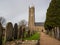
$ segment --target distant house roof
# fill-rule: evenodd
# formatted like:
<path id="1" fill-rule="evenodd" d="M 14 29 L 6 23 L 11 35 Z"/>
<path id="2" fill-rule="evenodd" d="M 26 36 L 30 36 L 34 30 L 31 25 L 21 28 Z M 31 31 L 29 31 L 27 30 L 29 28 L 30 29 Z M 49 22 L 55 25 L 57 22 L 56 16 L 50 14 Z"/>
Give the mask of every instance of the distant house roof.
<path id="1" fill-rule="evenodd" d="M 35 22 L 35 26 L 44 26 L 44 22 Z"/>

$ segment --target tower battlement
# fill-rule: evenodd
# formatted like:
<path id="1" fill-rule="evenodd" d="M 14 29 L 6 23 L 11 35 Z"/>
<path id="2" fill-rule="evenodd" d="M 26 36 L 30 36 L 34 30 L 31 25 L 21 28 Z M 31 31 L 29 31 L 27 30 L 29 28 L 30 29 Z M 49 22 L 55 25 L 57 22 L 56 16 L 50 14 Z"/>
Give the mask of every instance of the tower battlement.
<path id="1" fill-rule="evenodd" d="M 29 8 L 35 7 L 34 6 L 34 5 L 30 5 Z"/>

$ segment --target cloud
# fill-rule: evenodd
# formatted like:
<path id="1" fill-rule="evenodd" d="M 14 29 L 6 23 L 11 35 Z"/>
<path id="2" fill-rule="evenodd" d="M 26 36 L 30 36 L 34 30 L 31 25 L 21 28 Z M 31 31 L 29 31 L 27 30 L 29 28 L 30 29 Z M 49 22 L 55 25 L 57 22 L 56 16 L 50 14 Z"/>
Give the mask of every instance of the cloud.
<path id="1" fill-rule="evenodd" d="M 6 18 L 7 22 L 9 21 L 14 22 L 12 23 L 18 22 L 23 19 L 24 19 L 28 21 L 29 16 L 28 18 L 29 14 L 29 11 L 28 13 L 29 7 L 30 5 L 34 5 L 35 9 L 36 13 L 35 11 L 36 15 L 35 13 L 36 19 L 37 22 L 41 21 L 39 22 L 43 21 L 44 22 L 46 14 L 46 11 L 48 7 L 51 0 L 0 0 L 0 16 L 2 16 Z M 38 18 L 39 18 L 39 19 L 38 20 Z"/>

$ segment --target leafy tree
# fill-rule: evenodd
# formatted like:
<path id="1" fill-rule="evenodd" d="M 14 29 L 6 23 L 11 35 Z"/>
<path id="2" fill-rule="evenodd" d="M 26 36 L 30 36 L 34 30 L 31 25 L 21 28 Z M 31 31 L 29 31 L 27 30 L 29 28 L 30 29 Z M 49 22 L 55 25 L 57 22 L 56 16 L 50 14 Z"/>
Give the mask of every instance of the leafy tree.
<path id="1" fill-rule="evenodd" d="M 22 20 L 19 22 L 19 26 L 21 26 L 25 25 L 26 26 L 27 25 L 27 21 L 26 20 Z"/>

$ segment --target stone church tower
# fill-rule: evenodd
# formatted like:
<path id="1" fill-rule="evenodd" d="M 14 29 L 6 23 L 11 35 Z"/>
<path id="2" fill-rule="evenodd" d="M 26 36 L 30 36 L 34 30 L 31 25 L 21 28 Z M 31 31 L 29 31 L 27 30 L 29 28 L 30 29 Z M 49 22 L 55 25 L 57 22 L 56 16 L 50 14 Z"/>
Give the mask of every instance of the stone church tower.
<path id="1" fill-rule="evenodd" d="M 35 7 L 33 6 L 31 7 L 29 7 L 29 19 L 28 26 L 30 30 L 41 30 L 45 27 L 43 25 L 45 24 L 42 22 L 35 22 Z"/>
<path id="2" fill-rule="evenodd" d="M 32 30 L 34 26 L 35 18 L 34 14 L 35 16 L 35 9 L 32 5 L 32 7 L 29 7 L 29 24 L 28 24 L 30 29 Z"/>

